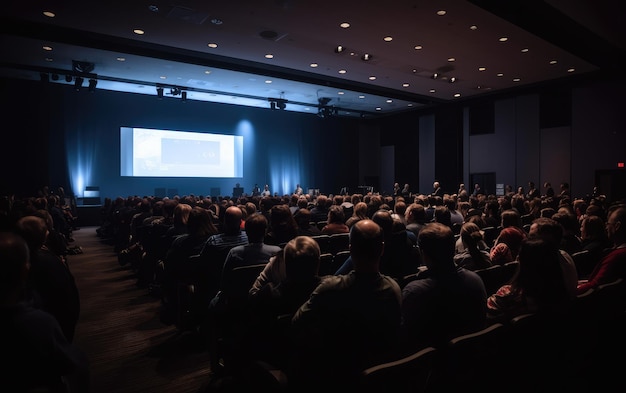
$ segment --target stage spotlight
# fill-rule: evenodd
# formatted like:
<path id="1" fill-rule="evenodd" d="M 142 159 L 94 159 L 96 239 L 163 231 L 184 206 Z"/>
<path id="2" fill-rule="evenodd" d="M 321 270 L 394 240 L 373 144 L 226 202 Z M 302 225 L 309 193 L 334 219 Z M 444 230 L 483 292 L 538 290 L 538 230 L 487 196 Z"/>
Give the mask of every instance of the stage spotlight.
<path id="1" fill-rule="evenodd" d="M 158 87 L 156 88 L 157 92 L 157 95 L 158 99 L 162 99 L 164 95 L 164 91 L 163 87 Z"/>
<path id="2" fill-rule="evenodd" d="M 280 110 L 284 110 L 286 107 L 286 102 L 283 100 L 279 100 L 277 103 L 277 105 Z"/>
<path id="3" fill-rule="evenodd" d="M 181 94 L 181 98 L 182 102 L 186 102 L 187 100 L 187 93 L 186 91 L 182 91 Z"/>
<path id="4" fill-rule="evenodd" d="M 65 81 L 69 83 L 71 83 L 73 79 L 74 78 L 70 75 L 65 75 Z"/>
<path id="5" fill-rule="evenodd" d="M 53 74 L 52 73 L 51 78 L 54 81 L 58 81 L 59 79 L 59 75 L 57 74 Z"/>
<path id="6" fill-rule="evenodd" d="M 450 77 L 449 79 L 449 83 L 453 83 L 456 82 L 456 78 L 454 77 Z"/>
<path id="7" fill-rule="evenodd" d="M 370 54 L 366 53 L 360 58 L 364 61 L 370 61 L 372 59 L 372 55 Z"/>
<path id="8" fill-rule="evenodd" d="M 43 72 L 41 73 L 40 74 L 40 80 L 45 83 L 49 82 L 49 74 Z"/>
<path id="9" fill-rule="evenodd" d="M 270 108 L 273 110 L 277 110 L 277 105 L 276 101 L 270 101 Z"/>
<path id="10" fill-rule="evenodd" d="M 83 78 L 81 77 L 76 77 L 75 80 L 74 84 L 76 91 L 80 91 L 81 88 L 83 83 Z"/>
<path id="11" fill-rule="evenodd" d="M 96 89 L 97 81 L 96 79 L 90 79 L 88 83 L 88 91 L 94 93 Z"/>

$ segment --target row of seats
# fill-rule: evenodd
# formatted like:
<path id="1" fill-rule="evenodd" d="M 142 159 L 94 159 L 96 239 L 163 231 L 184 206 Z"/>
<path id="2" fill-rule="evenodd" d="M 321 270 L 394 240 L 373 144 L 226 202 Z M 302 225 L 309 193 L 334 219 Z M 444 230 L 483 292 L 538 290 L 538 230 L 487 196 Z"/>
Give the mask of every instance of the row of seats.
<path id="1" fill-rule="evenodd" d="M 623 391 L 621 361 L 614 362 L 615 355 L 622 360 L 626 346 L 626 340 L 623 336 L 623 330 L 626 326 L 626 284 L 620 279 L 578 297 L 573 311 L 566 318 L 555 320 L 545 318 L 535 314 L 523 314 L 509 320 L 492 324 L 480 331 L 453 338 L 443 348 L 428 347 L 402 358 L 368 368 L 362 375 L 362 390 L 370 392 L 445 392 L 466 389 L 483 392 L 510 391 L 520 392 L 531 391 L 599 391 L 609 387 L 614 391 Z"/>

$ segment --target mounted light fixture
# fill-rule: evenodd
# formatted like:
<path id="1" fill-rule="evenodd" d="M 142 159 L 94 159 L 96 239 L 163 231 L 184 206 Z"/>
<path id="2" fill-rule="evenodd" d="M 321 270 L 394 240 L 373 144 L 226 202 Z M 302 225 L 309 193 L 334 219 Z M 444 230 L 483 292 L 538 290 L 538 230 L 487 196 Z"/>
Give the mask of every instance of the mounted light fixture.
<path id="1" fill-rule="evenodd" d="M 65 80 L 67 83 L 71 83 L 73 79 L 72 75 L 68 75 L 70 74 L 66 75 L 65 76 Z"/>
<path id="2" fill-rule="evenodd" d="M 339 46 L 336 46 L 334 50 L 336 54 L 337 53 L 342 53 L 345 49 L 346 48 L 341 45 L 337 45 Z"/>
<path id="3" fill-rule="evenodd" d="M 187 93 L 186 91 L 182 91 L 181 94 L 181 99 L 183 103 L 187 101 Z"/>
<path id="4" fill-rule="evenodd" d="M 157 97 L 159 100 L 163 98 L 164 94 L 164 91 L 163 87 L 157 86 L 156 90 L 157 92 Z"/>
<path id="5" fill-rule="evenodd" d="M 456 82 L 456 78 L 454 77 L 450 77 L 449 79 L 449 83 L 454 83 Z"/>
<path id="6" fill-rule="evenodd" d="M 80 91 L 81 88 L 83 83 L 83 78 L 81 77 L 76 77 L 74 81 L 74 86 L 76 91 Z"/>
<path id="7" fill-rule="evenodd" d="M 372 59 L 372 55 L 368 53 L 366 53 L 362 55 L 361 59 L 364 61 L 370 61 Z"/>
<path id="8" fill-rule="evenodd" d="M 95 92 L 97 83 L 97 80 L 95 79 L 89 79 L 88 84 L 88 91 L 92 93 Z"/>
<path id="9" fill-rule="evenodd" d="M 278 99 L 272 98 L 267 98 L 270 103 L 270 109 L 275 110 L 282 110 L 286 109 L 286 103 L 289 101 L 283 98 L 276 98 Z"/>

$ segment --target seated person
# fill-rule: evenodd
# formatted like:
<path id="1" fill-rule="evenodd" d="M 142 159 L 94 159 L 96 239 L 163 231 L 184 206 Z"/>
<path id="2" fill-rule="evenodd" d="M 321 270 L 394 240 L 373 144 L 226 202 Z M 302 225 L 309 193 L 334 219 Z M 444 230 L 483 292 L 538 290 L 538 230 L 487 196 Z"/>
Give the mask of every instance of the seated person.
<path id="1" fill-rule="evenodd" d="M 4 359 L 2 385 L 4 391 L 11 392 L 41 391 L 50 392 L 62 391 L 81 392 L 89 392 L 89 363 L 83 352 L 67 340 L 56 318 L 47 312 L 33 307 L 25 296 L 24 290 L 30 267 L 30 252 L 26 243 L 20 236 L 7 232 L 1 232 L 0 238 L 0 331 L 2 352 Z"/>

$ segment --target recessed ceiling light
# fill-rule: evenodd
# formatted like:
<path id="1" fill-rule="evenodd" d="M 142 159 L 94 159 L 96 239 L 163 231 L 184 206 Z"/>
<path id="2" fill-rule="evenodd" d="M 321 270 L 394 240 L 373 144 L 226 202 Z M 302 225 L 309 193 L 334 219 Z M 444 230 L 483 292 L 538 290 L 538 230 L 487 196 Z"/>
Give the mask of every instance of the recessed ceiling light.
<path id="1" fill-rule="evenodd" d="M 462 95 L 459 93 L 455 93 L 454 96 L 456 98 L 460 97 Z"/>
<path id="2" fill-rule="evenodd" d="M 208 75 L 211 74 L 212 71 L 210 70 L 205 70 L 204 73 Z"/>
<path id="3" fill-rule="evenodd" d="M 347 22 L 344 22 L 340 24 L 340 27 L 345 28 L 349 28 L 350 26 L 351 25 Z"/>
<path id="4" fill-rule="evenodd" d="M 557 64 L 557 61 L 556 60 L 552 60 L 548 63 L 551 65 Z"/>
<path id="5" fill-rule="evenodd" d="M 387 103 L 391 103 L 394 101 L 391 99 L 387 99 L 386 101 Z"/>
<path id="6" fill-rule="evenodd" d="M 522 79 L 518 78 L 514 78 L 513 80 L 514 82 L 518 82 Z"/>
<path id="7" fill-rule="evenodd" d="M 52 51 L 53 49 L 52 47 L 48 46 L 43 46 L 42 49 L 48 51 Z"/>
<path id="8" fill-rule="evenodd" d="M 217 48 L 218 46 L 218 44 L 216 43 L 208 43 L 207 46 L 211 48 Z"/>
<path id="9" fill-rule="evenodd" d="M 529 49 L 528 48 L 524 48 L 520 51 L 523 53 L 525 53 L 529 52 Z"/>
<path id="10" fill-rule="evenodd" d="M 446 11 L 444 10 L 440 10 L 436 12 L 437 15 L 442 16 L 446 14 Z"/>
<path id="11" fill-rule="evenodd" d="M 434 89 L 430 89 L 429 91 L 430 93 L 434 93 L 437 91 Z"/>
<path id="12" fill-rule="evenodd" d="M 408 107 L 412 107 L 413 105 L 413 103 L 408 103 L 407 105 Z"/>
<path id="13" fill-rule="evenodd" d="M 145 31 L 140 29 L 134 29 L 133 32 L 138 35 L 142 35 L 145 34 Z"/>
<path id="14" fill-rule="evenodd" d="M 45 58 L 45 61 L 47 62 L 51 62 L 54 60 L 51 58 Z"/>
<path id="15" fill-rule="evenodd" d="M 265 55 L 265 58 L 270 59 L 271 59 L 275 56 L 273 54 L 269 54 L 269 53 Z"/>
<path id="16" fill-rule="evenodd" d="M 366 53 L 360 58 L 364 61 L 368 61 L 372 59 L 372 55 L 368 53 Z"/>
<path id="17" fill-rule="evenodd" d="M 344 69 L 342 69 L 338 71 L 338 73 L 343 74 L 345 74 L 347 71 Z"/>
<path id="18" fill-rule="evenodd" d="M 221 25 L 223 24 L 223 20 L 222 20 L 218 18 L 213 18 L 212 20 L 211 18 L 211 23 L 215 25 Z"/>
<path id="19" fill-rule="evenodd" d="M 449 80 L 449 83 L 453 83 L 456 82 L 456 78 L 455 77 L 451 77 Z"/>
<path id="20" fill-rule="evenodd" d="M 423 46 L 421 45 L 417 45 L 413 48 L 416 50 L 420 50 L 423 49 Z"/>
<path id="21" fill-rule="evenodd" d="M 336 94 L 340 95 L 344 95 L 345 93 L 342 91 L 340 91 Z"/>
<path id="22" fill-rule="evenodd" d="M 316 63 L 312 63 L 311 62 L 310 67 L 314 68 L 318 67 L 318 64 Z"/>
<path id="23" fill-rule="evenodd" d="M 503 77 L 504 74 L 503 73 L 499 73 L 495 76 L 499 77 Z"/>
<path id="24" fill-rule="evenodd" d="M 157 5 L 150 5 L 149 4 L 148 9 L 153 12 L 158 12 L 159 10 L 159 9 Z"/>
<path id="25" fill-rule="evenodd" d="M 369 78 L 367 79 L 372 80 L 376 80 L 376 76 L 369 76 Z"/>
<path id="26" fill-rule="evenodd" d="M 504 42 L 508 41 L 508 37 L 503 37 L 499 38 L 499 40 L 500 42 Z"/>
<path id="27" fill-rule="evenodd" d="M 340 53 L 344 51 L 346 49 L 341 45 L 337 45 L 339 46 L 336 46 L 334 50 L 336 54 L 337 53 Z"/>
<path id="28" fill-rule="evenodd" d="M 450 58 L 448 58 L 447 61 L 450 62 L 454 62 L 456 59 L 452 57 Z"/>
<path id="29" fill-rule="evenodd" d="M 569 73 L 576 71 L 575 70 L 575 68 L 570 68 L 566 71 Z"/>
<path id="30" fill-rule="evenodd" d="M 479 28 L 475 25 L 471 25 L 470 28 L 470 30 L 476 30 Z"/>
<path id="31" fill-rule="evenodd" d="M 479 67 L 478 70 L 481 71 L 485 71 L 486 69 L 486 67 Z"/>
<path id="32" fill-rule="evenodd" d="M 126 58 L 122 57 L 117 57 L 116 60 L 122 62 L 126 61 Z"/>
<path id="33" fill-rule="evenodd" d="M 365 97 L 364 95 L 361 95 L 357 98 L 362 99 L 366 98 Z"/>
<path id="34" fill-rule="evenodd" d="M 167 78 L 166 76 L 160 76 L 159 78 L 163 80 Z"/>
<path id="35" fill-rule="evenodd" d="M 387 36 L 382 39 L 386 42 L 390 42 L 394 39 L 390 36 Z"/>
<path id="36" fill-rule="evenodd" d="M 404 83 L 403 82 L 402 87 L 404 87 L 406 88 L 410 86 L 409 83 Z"/>
<path id="37" fill-rule="evenodd" d="M 376 111 L 380 111 L 383 109 L 380 107 L 376 107 L 375 109 Z"/>
<path id="38" fill-rule="evenodd" d="M 272 80 L 265 80 L 266 85 L 267 84 L 271 84 L 272 82 Z"/>
<path id="39" fill-rule="evenodd" d="M 55 13 L 51 11 L 44 11 L 43 14 L 44 15 L 51 18 L 55 17 Z"/>

